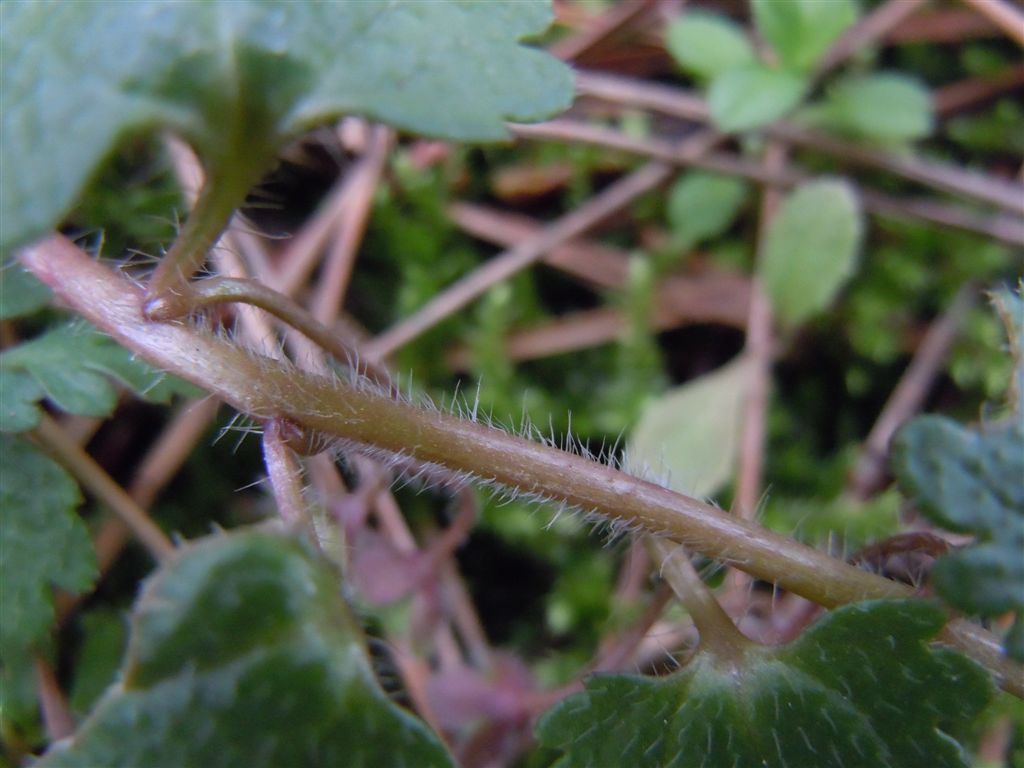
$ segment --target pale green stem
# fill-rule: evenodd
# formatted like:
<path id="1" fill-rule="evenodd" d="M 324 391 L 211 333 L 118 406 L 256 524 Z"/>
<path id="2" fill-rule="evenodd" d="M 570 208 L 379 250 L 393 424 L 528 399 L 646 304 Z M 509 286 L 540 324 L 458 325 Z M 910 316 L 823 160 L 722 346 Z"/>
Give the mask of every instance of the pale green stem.
<path id="1" fill-rule="evenodd" d="M 666 580 L 691 617 L 699 633 L 701 650 L 712 653 L 715 657 L 739 664 L 746 653 L 754 644 L 739 631 L 695 569 L 685 548 L 660 537 L 647 537 L 647 544 L 653 559 L 660 567 L 661 576 Z"/>
<path id="2" fill-rule="evenodd" d="M 493 428 L 396 400 L 384 393 L 306 372 L 245 350 L 223 338 L 184 323 L 150 323 L 143 315 L 141 290 L 98 263 L 62 236 L 54 236 L 22 251 L 21 262 L 67 304 L 149 362 L 193 382 L 257 419 L 284 418 L 310 432 L 332 435 L 471 474 L 484 481 L 533 494 L 674 539 L 695 552 L 715 558 L 827 607 L 866 599 L 911 597 L 914 591 L 701 502 L 576 455 L 525 440 Z M 945 638 L 989 668 L 1009 690 L 1024 695 L 1024 676 L 1020 666 L 1000 655 L 998 641 L 981 642 L 988 634 L 980 630 L 947 634 Z"/>
<path id="3" fill-rule="evenodd" d="M 283 433 L 289 426 L 278 419 L 270 419 L 264 425 L 262 441 L 264 460 L 274 498 L 280 515 L 289 526 L 296 527 L 310 524 L 306 503 L 302 491 L 302 470 L 296 456 L 288 446 Z"/>
<path id="4" fill-rule="evenodd" d="M 201 269 L 210 251 L 228 225 L 236 210 L 241 207 L 250 188 L 259 178 L 259 174 L 250 175 L 226 175 L 222 178 L 214 176 L 207 179 L 193 209 L 169 251 L 160 261 L 147 286 L 147 300 L 158 303 L 165 316 L 183 316 L 189 313 L 191 306 L 191 279 L 196 272 Z M 256 167 L 251 161 L 245 165 Z"/>

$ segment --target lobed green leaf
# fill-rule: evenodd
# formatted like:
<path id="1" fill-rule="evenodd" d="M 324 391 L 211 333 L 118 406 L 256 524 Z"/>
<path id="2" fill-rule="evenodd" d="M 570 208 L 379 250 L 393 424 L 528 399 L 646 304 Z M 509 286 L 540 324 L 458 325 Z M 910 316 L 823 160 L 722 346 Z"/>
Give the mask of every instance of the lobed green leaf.
<path id="1" fill-rule="evenodd" d="M 86 526 L 74 512 L 81 501 L 76 483 L 60 466 L 24 440 L 7 434 L 0 434 L 0 527 L 3 537 L 0 555 L 0 652 L 6 666 L 14 658 L 23 660 L 28 650 L 46 636 L 54 620 L 52 590 L 54 586 L 73 592 L 86 590 L 96 577 L 95 557 Z"/>
<path id="2" fill-rule="evenodd" d="M 339 593 L 336 572 L 297 540 L 258 530 L 215 535 L 185 548 L 147 583 L 134 611 L 129 650 L 120 676 L 68 743 L 55 746 L 37 763 L 42 768 L 115 768 L 248 767 L 386 766 L 421 768 L 453 765 L 439 741 L 420 721 L 389 701 L 376 681 L 366 655 L 361 629 Z"/>
<path id="3" fill-rule="evenodd" d="M 766 238 L 764 253 L 759 265 L 760 274 L 764 288 L 772 303 L 776 316 L 784 323 L 791 326 L 798 324 L 829 305 L 837 292 L 855 270 L 862 236 L 862 216 L 856 196 L 849 186 L 839 181 L 821 180 L 804 183 L 786 198 L 771 222 Z"/>
<path id="4" fill-rule="evenodd" d="M 1007 422 L 970 430 L 944 417 L 926 416 L 914 420 L 897 434 L 892 447 L 892 467 L 903 492 L 916 500 L 929 519 L 951 530 L 976 534 L 977 543 L 938 559 L 931 572 L 931 582 L 938 593 L 953 605 L 968 612 L 988 616 L 1013 612 L 1017 622 L 1006 643 L 1007 654 L 1024 661 L 1024 590 L 1024 482 L 1024 416 L 1016 415 Z"/>
<path id="5" fill-rule="evenodd" d="M 0 85 L 5 95 L 0 146 L 5 161 L 0 176 L 1 251 L 20 245 L 52 229 L 66 213 L 97 166 L 126 135 L 164 127 L 183 135 L 197 150 L 210 175 L 226 186 L 245 186 L 269 167 L 279 147 L 290 137 L 312 125 L 348 113 L 362 113 L 416 132 L 463 140 L 492 140 L 506 137 L 505 120 L 535 120 L 567 106 L 573 94 L 569 69 L 547 54 L 519 45 L 523 38 L 541 33 L 551 20 L 550 0 L 516 0 L 468 3 L 451 0 L 366 0 L 346 3 L 233 0 L 198 3 L 168 3 L 154 0 L 125 3 L 108 1 L 85 3 L 6 3 L 0 6 Z"/>
<path id="6" fill-rule="evenodd" d="M 113 382 L 120 382 L 150 402 L 167 403 L 174 394 L 193 396 L 200 391 L 178 378 L 157 371 L 93 327 L 81 322 L 73 322 L 55 328 L 32 340 L 0 353 L 0 428 L 6 432 L 20 432 L 36 427 L 42 414 L 39 403 L 44 397 L 65 412 L 96 417 L 110 416 L 117 403 L 117 392 Z"/>
<path id="7" fill-rule="evenodd" d="M 663 678 L 612 675 L 590 677 L 584 692 L 568 697 L 543 716 L 536 730 L 541 744 L 566 752 L 559 767 L 626 765 L 665 768 L 735 768 L 739 766 L 841 768 L 967 768 L 963 752 L 946 730 L 970 722 L 992 697 L 991 681 L 981 668 L 953 651 L 929 649 L 927 643 L 945 623 L 943 610 L 922 601 L 876 601 L 845 606 L 824 617 L 794 643 L 778 648 L 753 647 L 739 664 L 720 661 L 708 650 L 701 651 L 682 670 Z"/>

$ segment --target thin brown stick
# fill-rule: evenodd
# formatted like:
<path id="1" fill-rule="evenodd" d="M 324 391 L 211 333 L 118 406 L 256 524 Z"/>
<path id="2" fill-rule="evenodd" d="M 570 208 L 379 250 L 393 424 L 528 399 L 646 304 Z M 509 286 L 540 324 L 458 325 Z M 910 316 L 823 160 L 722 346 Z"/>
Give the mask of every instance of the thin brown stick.
<path id="1" fill-rule="evenodd" d="M 39 653 L 34 653 L 33 658 L 33 665 L 36 688 L 42 712 L 43 723 L 48 739 L 52 743 L 71 735 L 75 729 L 75 722 L 66 698 L 60 686 L 50 662 Z"/>
<path id="2" fill-rule="evenodd" d="M 968 5 L 997 26 L 1019 45 L 1024 47 L 1024 14 L 1018 8 L 1003 0 L 962 0 Z"/>
<path id="3" fill-rule="evenodd" d="M 691 160 L 679 157 L 669 142 L 656 138 L 638 139 L 614 130 L 565 119 L 535 125 L 514 127 L 514 132 L 525 138 L 591 144 L 656 158 L 669 162 L 742 177 L 755 181 L 782 187 L 791 187 L 811 178 L 810 174 L 791 166 L 776 172 L 769 172 L 760 165 L 728 154 L 711 152 Z M 1024 222 L 1018 217 L 1000 214 L 978 214 L 959 207 L 930 200 L 904 201 L 873 190 L 861 189 L 859 195 L 864 208 L 873 213 L 904 219 L 919 219 L 984 235 L 1015 245 L 1024 245 Z"/>
<path id="4" fill-rule="evenodd" d="M 354 174 L 342 217 L 326 261 L 324 272 L 318 283 L 316 294 L 312 304 L 312 313 L 321 323 L 330 323 L 337 315 L 348 287 L 357 250 L 365 230 L 372 204 L 374 193 L 384 170 L 394 135 L 393 131 L 383 126 L 375 126 L 371 131 L 367 150 Z"/>
<path id="5" fill-rule="evenodd" d="M 932 10 L 926 10 L 914 15 L 905 23 L 890 30 L 885 37 L 885 43 L 889 45 L 900 45 L 920 43 L 944 43 L 961 44 L 969 40 L 996 37 L 1000 36 L 1000 29 L 986 18 L 969 9 L 948 7 Z"/>
<path id="6" fill-rule="evenodd" d="M 824 152 L 846 162 L 886 171 L 935 189 L 992 204 L 1016 213 L 1024 212 L 1024 186 L 951 166 L 885 152 L 780 121 L 764 129 L 769 135 L 790 143 Z M 679 88 L 608 75 L 579 72 L 577 76 L 577 90 L 581 94 L 635 107 L 653 110 L 691 120 L 706 122 L 711 120 L 706 103 L 692 92 Z"/>
<path id="7" fill-rule="evenodd" d="M 281 270 L 275 283 L 277 289 L 287 295 L 293 295 L 308 278 L 315 267 L 322 249 L 339 223 L 344 220 L 351 199 L 365 179 L 365 164 L 348 171 L 331 189 L 312 217 L 306 221 L 301 229 L 293 238 L 280 256 Z M 261 276 L 268 280 L 270 276 Z"/>
<path id="8" fill-rule="evenodd" d="M 746 320 L 749 285 L 748 280 L 737 274 L 722 272 L 691 278 L 670 274 L 660 280 L 655 299 L 655 322 L 671 323 L 685 319 L 739 325 Z M 628 280 L 628 254 L 621 249 L 588 240 L 571 240 L 551 251 L 544 259 L 544 263 L 599 289 L 620 290 Z M 468 203 L 457 203 L 449 208 L 449 215 L 454 223 L 465 231 L 483 240 L 508 247 L 538 234 L 544 225 L 528 217 L 511 214 Z"/>
<path id="9" fill-rule="evenodd" d="M 753 519 L 762 487 L 767 412 L 770 386 L 773 339 L 773 315 L 771 305 L 756 277 L 751 297 L 744 354 L 751 362 L 747 394 L 745 398 L 739 448 L 739 455 L 734 512 L 747 519 Z M 772 219 L 782 199 L 777 190 L 766 187 L 762 194 L 758 238 L 759 259 L 763 259 L 765 244 Z M 777 168 L 786 163 L 786 151 L 782 145 L 774 142 L 767 146 L 764 162 L 767 166 Z"/>
<path id="10" fill-rule="evenodd" d="M 774 336 L 772 307 L 760 284 L 759 278 L 754 276 L 744 353 L 750 362 L 746 395 L 743 407 L 743 418 L 739 441 L 737 476 L 733 512 L 746 519 L 754 519 L 762 489 L 767 415 L 771 382 L 772 349 Z M 765 245 L 772 220 L 781 202 L 781 195 L 778 190 L 766 185 L 762 192 L 758 228 L 758 259 L 763 261 Z M 787 163 L 787 149 L 780 142 L 772 141 L 766 147 L 763 162 L 767 169 L 776 171 Z M 746 573 L 734 569 L 729 575 L 729 592 L 731 596 L 746 595 L 751 580 Z"/>
<path id="11" fill-rule="evenodd" d="M 267 421 L 264 425 L 262 440 L 264 460 L 272 492 L 278 511 L 285 523 L 291 526 L 307 525 L 311 522 L 308 513 L 308 507 L 302 493 L 303 480 L 301 467 L 296 456 L 288 446 L 285 434 L 287 428 L 281 420 L 274 418 Z"/>
<path id="12" fill-rule="evenodd" d="M 71 441 L 56 422 L 48 416 L 44 416 L 37 427 L 30 433 L 31 437 L 59 463 L 72 474 L 84 488 L 121 518 L 135 536 L 158 562 L 163 562 L 173 555 L 175 548 L 171 541 L 120 485 L 116 483 L 96 461 L 78 445 Z"/>
<path id="13" fill-rule="evenodd" d="M 943 117 L 948 117 L 955 113 L 971 108 L 996 97 L 1024 86 L 1024 63 L 1004 69 L 993 75 L 966 78 L 935 89 L 932 94 L 932 103 L 937 114 Z"/>
<path id="14" fill-rule="evenodd" d="M 586 28 L 578 31 L 556 42 L 548 49 L 551 54 L 566 61 L 574 61 L 596 48 L 613 36 L 619 33 L 639 17 L 655 6 L 654 0 L 630 0 L 632 1 L 617 4 L 604 13 L 593 23 Z"/>
<path id="15" fill-rule="evenodd" d="M 363 351 L 369 360 L 381 360 L 480 296 L 490 288 L 534 263 L 549 250 L 580 234 L 627 205 L 639 196 L 665 182 L 673 172 L 671 166 L 657 161 L 649 163 L 611 186 L 584 204 L 545 228 L 539 235 L 494 258 L 434 297 L 426 305 L 367 344 Z"/>
<path id="16" fill-rule="evenodd" d="M 220 404 L 211 396 L 185 403 L 147 451 L 134 475 L 128 490 L 129 494 L 142 509 L 149 509 L 165 485 L 176 475 L 213 419 Z M 130 538 L 131 532 L 119 516 L 109 516 L 103 521 L 93 540 L 100 577 L 111 568 Z M 86 595 L 58 592 L 55 601 L 58 624 L 63 624 Z"/>
<path id="17" fill-rule="evenodd" d="M 819 75 L 833 68 L 847 59 L 860 49 L 883 38 L 890 30 L 895 28 L 908 17 L 927 4 L 928 0 L 888 0 L 874 9 L 840 37 L 819 61 L 816 71 Z"/>
<path id="18" fill-rule="evenodd" d="M 883 408 L 863 445 L 856 464 L 851 474 L 848 488 L 855 498 L 865 500 L 877 491 L 885 475 L 889 443 L 898 428 L 920 409 L 937 374 L 956 337 L 960 324 L 976 298 L 974 286 L 963 286 L 946 312 L 930 326 L 902 377 Z"/>

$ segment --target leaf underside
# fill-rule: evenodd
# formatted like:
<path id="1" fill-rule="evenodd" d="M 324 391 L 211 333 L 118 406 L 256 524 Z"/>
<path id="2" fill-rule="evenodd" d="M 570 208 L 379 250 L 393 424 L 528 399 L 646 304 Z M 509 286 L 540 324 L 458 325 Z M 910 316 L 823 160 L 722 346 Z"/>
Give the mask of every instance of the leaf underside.
<path id="1" fill-rule="evenodd" d="M 71 206 L 91 174 L 125 135 L 166 127 L 188 139 L 213 175 L 246 179 L 260 174 L 286 139 L 315 124 L 349 113 L 363 114 L 416 132 L 461 140 L 505 139 L 504 121 L 538 119 L 567 106 L 573 95 L 569 69 L 546 53 L 520 45 L 520 39 L 541 33 L 552 19 L 549 0 L 492 0 L 488 2 L 365 0 L 341 3 L 251 2 L 244 0 L 196 3 L 139 2 L 11 3 L 0 5 L 0 68 L 5 105 L 0 142 L 4 162 L 0 177 L 1 250 L 5 251 L 51 230 Z"/>
<path id="2" fill-rule="evenodd" d="M 683 670 L 664 678 L 633 676 L 594 676 L 587 681 L 585 691 L 561 702 L 541 719 L 537 733 L 543 745 L 565 751 L 559 767 L 618 765 L 683 768 L 725 768 L 814 766 L 818 768 L 966 768 L 958 744 L 939 729 L 971 721 L 992 695 L 988 676 L 969 659 L 947 650 L 930 650 L 926 644 L 944 624 L 944 612 L 924 601 L 875 601 L 842 607 L 825 617 L 792 644 L 776 649 L 758 648 L 750 652 L 738 668 L 719 664 L 709 652 L 700 652 Z"/>
<path id="3" fill-rule="evenodd" d="M 132 634 L 120 681 L 110 688 L 68 744 L 54 746 L 38 764 L 42 768 L 117 768 L 202 766 L 206 768 L 340 766 L 431 768 L 452 765 L 440 742 L 419 720 L 389 701 L 378 685 L 366 656 L 361 629 L 338 593 L 337 574 L 298 540 L 262 531 L 247 531 L 212 536 L 183 550 L 148 582 L 134 610 Z"/>

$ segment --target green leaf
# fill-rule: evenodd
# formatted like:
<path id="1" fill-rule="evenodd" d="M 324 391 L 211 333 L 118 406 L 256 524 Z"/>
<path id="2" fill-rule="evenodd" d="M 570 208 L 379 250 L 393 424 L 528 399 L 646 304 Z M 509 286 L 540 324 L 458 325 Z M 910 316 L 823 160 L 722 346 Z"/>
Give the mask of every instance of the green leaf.
<path id="1" fill-rule="evenodd" d="M 47 635 L 54 618 L 51 588 L 55 586 L 74 592 L 89 588 L 96 576 L 95 556 L 86 527 L 74 511 L 81 501 L 76 483 L 60 466 L 22 439 L 0 433 L 0 529 L 3 537 L 0 553 L 0 652 L 8 662 L 12 656 L 18 657 Z"/>
<path id="2" fill-rule="evenodd" d="M 697 12 L 685 14 L 668 25 L 666 40 L 668 51 L 682 68 L 700 78 L 710 79 L 724 72 L 753 64 L 757 61 L 754 51 L 741 28 L 729 19 L 717 15 Z"/>
<path id="3" fill-rule="evenodd" d="M 862 236 L 862 216 L 857 198 L 849 186 L 840 181 L 821 180 L 804 183 L 785 199 L 772 221 L 767 234 L 764 253 L 759 265 L 761 280 L 778 318 L 790 326 L 798 324 L 829 305 L 836 293 L 855 270 Z"/>
<path id="4" fill-rule="evenodd" d="M 97 417 L 109 416 L 116 405 L 117 395 L 112 379 L 122 383 L 150 402 L 167 403 L 174 394 L 193 396 L 200 391 L 191 385 L 153 369 L 94 328 L 80 321 L 54 328 L 39 337 L 0 354 L 0 418 L 3 431 L 20 432 L 36 426 L 41 416 L 39 401 L 46 398 L 66 412 Z"/>
<path id="5" fill-rule="evenodd" d="M 667 206 L 667 216 L 674 237 L 687 249 L 721 234 L 728 229 L 745 203 L 747 195 L 747 185 L 738 179 L 718 174 L 696 171 L 683 174 L 674 185 L 669 195 Z"/>
<path id="6" fill-rule="evenodd" d="M 781 648 L 753 647 L 738 665 L 716 660 L 710 651 L 701 651 L 680 671 L 663 678 L 632 676 L 596 676 L 586 680 L 586 690 L 563 701 L 542 717 L 536 731 L 541 744 L 567 752 L 559 767 L 622 765 L 683 768 L 734 768 L 738 766 L 840 768 L 967 768 L 961 749 L 951 737 L 939 729 L 968 723 L 981 711 L 992 694 L 989 676 L 971 661 L 949 650 L 930 650 L 927 643 L 945 623 L 944 611 L 923 601 L 875 602 L 845 606 L 824 617 L 795 642 Z"/>
<path id="7" fill-rule="evenodd" d="M 755 23 L 762 36 L 769 42 L 784 66 L 801 71 L 810 71 L 829 47 L 858 18 L 858 6 L 854 0 L 751 0 Z"/>
<path id="8" fill-rule="evenodd" d="M 735 462 L 744 405 L 751 371 L 747 358 L 740 358 L 714 372 L 671 390 L 648 403 L 631 435 L 625 451 L 624 466 L 630 471 L 640 475 L 665 473 L 668 479 L 666 486 L 680 492 L 698 496 L 711 496 L 731 478 Z"/>
<path id="9" fill-rule="evenodd" d="M 766 125 L 784 116 L 799 104 L 807 89 L 808 81 L 801 75 L 765 67 L 760 64 L 728 71 L 714 78 L 708 93 L 708 104 L 713 121 L 722 131 L 745 131 Z"/>
<path id="10" fill-rule="evenodd" d="M 16 262 L 7 262 L 0 270 L 0 320 L 12 319 L 33 313 L 47 304 L 52 294 L 48 288 L 31 274 L 27 272 Z"/>
<path id="11" fill-rule="evenodd" d="M 830 88 L 820 114 L 826 126 L 840 132 L 884 142 L 910 141 L 928 136 L 933 128 L 933 117 L 930 94 L 919 80 L 894 72 L 844 78 Z"/>
<path id="12" fill-rule="evenodd" d="M 345 113 L 361 113 L 416 132 L 463 140 L 492 140 L 506 137 L 505 120 L 537 120 L 567 106 L 573 96 L 570 70 L 548 54 L 519 45 L 521 39 L 541 33 L 551 20 L 550 0 L 515 0 L 469 3 L 447 0 L 428 2 L 379 0 L 339 3 L 260 2 L 240 0 L 197 3 L 152 2 L 6 3 L 0 6 L 0 85 L 5 96 L 0 145 L 4 162 L 0 177 L 1 251 L 17 246 L 52 229 L 71 206 L 93 171 L 124 136 L 164 126 L 184 136 L 197 150 L 210 176 L 235 186 L 257 177 L 270 166 L 278 149 L 296 133 Z M 63 141 L 40 141 L 40 136 L 74 137 Z"/>
<path id="13" fill-rule="evenodd" d="M 1024 661 L 1024 637 L 1020 636 L 1024 615 L 1024 556 L 1024 420 L 1024 416 L 1015 415 L 1009 423 L 991 425 L 978 430 L 967 429 L 944 417 L 926 416 L 914 420 L 897 434 L 892 447 L 893 469 L 902 490 L 917 501 L 925 515 L 938 524 L 955 531 L 975 533 L 977 543 L 940 558 L 931 571 L 931 582 L 938 593 L 954 606 L 968 612 L 988 616 L 1013 611 L 1017 627 L 1006 650 L 1013 657 Z"/>
<path id="14" fill-rule="evenodd" d="M 389 701 L 377 683 L 367 658 L 361 628 L 340 595 L 337 572 L 301 542 L 262 531 L 246 531 L 209 537 L 183 549 L 147 583 L 135 608 L 129 648 L 119 682 L 110 688 L 66 747 L 53 748 L 38 764 L 42 768 L 117 768 L 201 766 L 205 768 L 335 766 L 404 766 L 422 768 L 452 765 L 439 741 L 422 722 Z"/>

